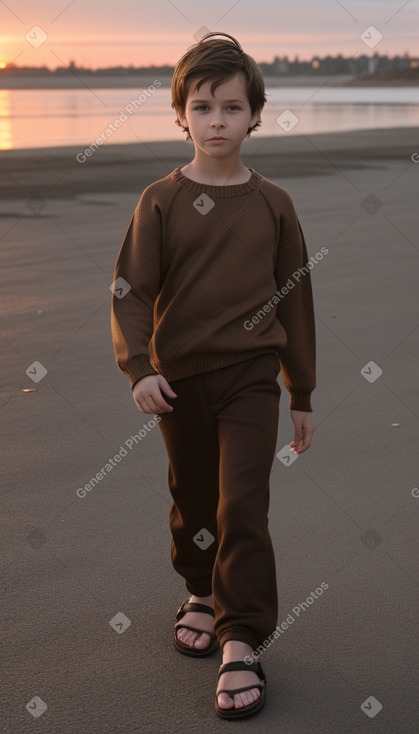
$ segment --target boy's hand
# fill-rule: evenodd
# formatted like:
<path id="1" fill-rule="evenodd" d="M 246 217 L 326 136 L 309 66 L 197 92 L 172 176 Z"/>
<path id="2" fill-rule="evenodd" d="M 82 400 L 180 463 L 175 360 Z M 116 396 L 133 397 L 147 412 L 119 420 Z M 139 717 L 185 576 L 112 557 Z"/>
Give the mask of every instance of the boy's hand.
<path id="1" fill-rule="evenodd" d="M 311 417 L 311 412 L 307 412 L 295 410 L 291 410 L 291 418 L 294 424 L 295 429 L 294 436 L 294 440 L 288 445 L 293 449 L 293 453 L 300 454 L 310 447 L 312 438 L 315 428 L 313 421 Z"/>
<path id="2" fill-rule="evenodd" d="M 170 397 L 178 397 L 172 389 L 166 379 L 161 374 L 156 375 L 148 375 L 140 379 L 134 386 L 132 392 L 134 400 L 140 412 L 156 414 L 173 411 L 173 407 L 168 404 L 163 398 L 162 391 Z"/>

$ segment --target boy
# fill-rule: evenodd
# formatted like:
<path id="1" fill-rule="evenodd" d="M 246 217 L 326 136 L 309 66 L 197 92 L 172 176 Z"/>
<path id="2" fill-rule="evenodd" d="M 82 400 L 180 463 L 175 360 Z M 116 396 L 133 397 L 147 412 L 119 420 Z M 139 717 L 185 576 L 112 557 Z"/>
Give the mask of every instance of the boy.
<path id="1" fill-rule="evenodd" d="M 135 403 L 141 412 L 157 414 L 169 461 L 168 484 L 173 500 L 169 514 L 172 562 L 191 595 L 178 608 L 173 642 L 180 652 L 200 658 L 222 648 L 223 664 L 218 671 L 215 710 L 223 718 L 239 718 L 253 714 L 264 706 L 266 679 L 259 661 L 255 663 L 251 654 L 276 627 L 278 607 L 274 552 L 268 529 L 269 479 L 276 447 L 281 388 L 276 380 L 280 370 L 290 396 L 291 416 L 295 430 L 291 450 L 298 455 L 309 448 L 314 429 L 310 396 L 315 387 L 315 332 L 311 281 L 308 269 L 300 270 L 308 261 L 304 237 L 289 193 L 240 162 L 240 145 L 257 126 L 266 100 L 260 68 L 231 35 L 213 32 L 207 34 L 179 60 L 172 78 L 172 107 L 178 114 L 177 120 L 194 144 L 196 156 L 190 163 L 148 186 L 143 192 L 130 223 L 116 263 L 114 278 L 125 278 L 131 289 L 122 297 L 112 297 L 112 333 L 117 365 L 129 378 Z M 231 40 L 210 38 L 221 34 Z"/>

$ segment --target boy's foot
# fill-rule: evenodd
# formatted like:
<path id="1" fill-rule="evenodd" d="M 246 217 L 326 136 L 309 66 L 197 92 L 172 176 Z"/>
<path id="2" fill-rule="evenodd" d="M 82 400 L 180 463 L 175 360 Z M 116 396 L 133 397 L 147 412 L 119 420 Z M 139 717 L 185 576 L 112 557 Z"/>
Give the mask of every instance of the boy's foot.
<path id="1" fill-rule="evenodd" d="M 258 684 L 262 683 L 259 677 L 254 671 L 230 671 L 222 674 L 219 679 L 217 687 L 217 691 L 223 689 L 234 689 L 248 686 L 253 683 Z M 223 709 L 242 708 L 256 702 L 261 695 L 261 691 L 257 688 L 253 688 L 238 694 L 234 694 L 233 698 L 226 693 L 216 694 L 219 707 Z M 250 645 L 239 641 L 227 641 L 223 647 L 223 663 L 247 660 L 246 656 L 251 656 L 253 651 Z"/>
<path id="2" fill-rule="evenodd" d="M 214 618 L 209 614 L 198 612 L 186 612 L 178 624 L 184 624 L 192 626 L 204 631 L 202 635 L 198 633 L 180 626 L 177 630 L 176 635 L 179 640 L 184 644 L 196 649 L 203 650 L 209 646 L 211 642 L 210 635 L 205 632 L 214 633 Z M 188 601 L 192 602 L 204 604 L 214 609 L 213 595 L 202 597 L 192 595 Z"/>

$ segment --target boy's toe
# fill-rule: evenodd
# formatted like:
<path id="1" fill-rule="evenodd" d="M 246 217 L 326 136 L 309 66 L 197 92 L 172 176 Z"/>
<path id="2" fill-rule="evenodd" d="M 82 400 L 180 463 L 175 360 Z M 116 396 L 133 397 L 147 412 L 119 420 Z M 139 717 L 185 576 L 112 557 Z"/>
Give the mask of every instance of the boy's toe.
<path id="1" fill-rule="evenodd" d="M 177 632 L 177 637 L 182 643 L 187 645 L 191 647 L 195 647 L 198 649 L 204 649 L 208 647 L 211 641 L 210 635 L 204 632 L 201 634 L 185 628 L 179 628 Z"/>
<path id="2" fill-rule="evenodd" d="M 193 647 L 198 633 L 192 631 L 185 628 L 180 628 L 177 632 L 177 638 L 184 644 Z"/>
<path id="3" fill-rule="evenodd" d="M 260 693 L 259 689 L 252 689 L 241 693 L 235 696 L 235 707 L 237 708 L 250 705 L 256 701 L 260 697 Z"/>
<path id="4" fill-rule="evenodd" d="M 196 641 L 195 639 L 194 645 L 196 648 L 203 649 L 208 647 L 211 641 L 211 640 L 210 636 L 206 633 L 202 633 L 202 634 L 198 636 L 196 634 Z"/>
<path id="5" fill-rule="evenodd" d="M 217 697 L 219 707 L 223 709 L 229 709 L 234 708 L 235 704 L 234 705 L 234 700 L 226 693 L 220 693 Z"/>

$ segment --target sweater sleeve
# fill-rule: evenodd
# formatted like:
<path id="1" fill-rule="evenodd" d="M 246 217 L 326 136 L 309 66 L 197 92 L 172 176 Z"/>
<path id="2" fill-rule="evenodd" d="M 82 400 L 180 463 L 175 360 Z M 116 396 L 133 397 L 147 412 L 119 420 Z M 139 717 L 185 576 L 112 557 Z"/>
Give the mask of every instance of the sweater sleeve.
<path id="1" fill-rule="evenodd" d="M 314 310 L 310 270 L 307 266 L 308 256 L 303 232 L 291 199 L 288 194 L 288 205 L 281 216 L 280 225 L 280 236 L 275 267 L 275 277 L 280 295 L 280 300 L 277 306 L 277 317 L 284 328 L 287 336 L 286 346 L 279 350 L 278 356 L 281 366 L 281 373 L 284 384 L 290 394 L 289 405 L 290 409 L 312 412 L 311 401 L 311 394 L 316 384 L 316 352 Z"/>
<path id="2" fill-rule="evenodd" d="M 150 362 L 149 344 L 153 333 L 153 323 L 154 303 L 158 294 L 160 282 L 161 244 L 161 213 L 149 190 L 145 189 L 137 205 L 127 230 L 116 262 L 113 279 L 111 314 L 111 326 L 112 338 L 117 366 L 127 375 L 132 388 L 141 377 L 158 374 Z"/>

